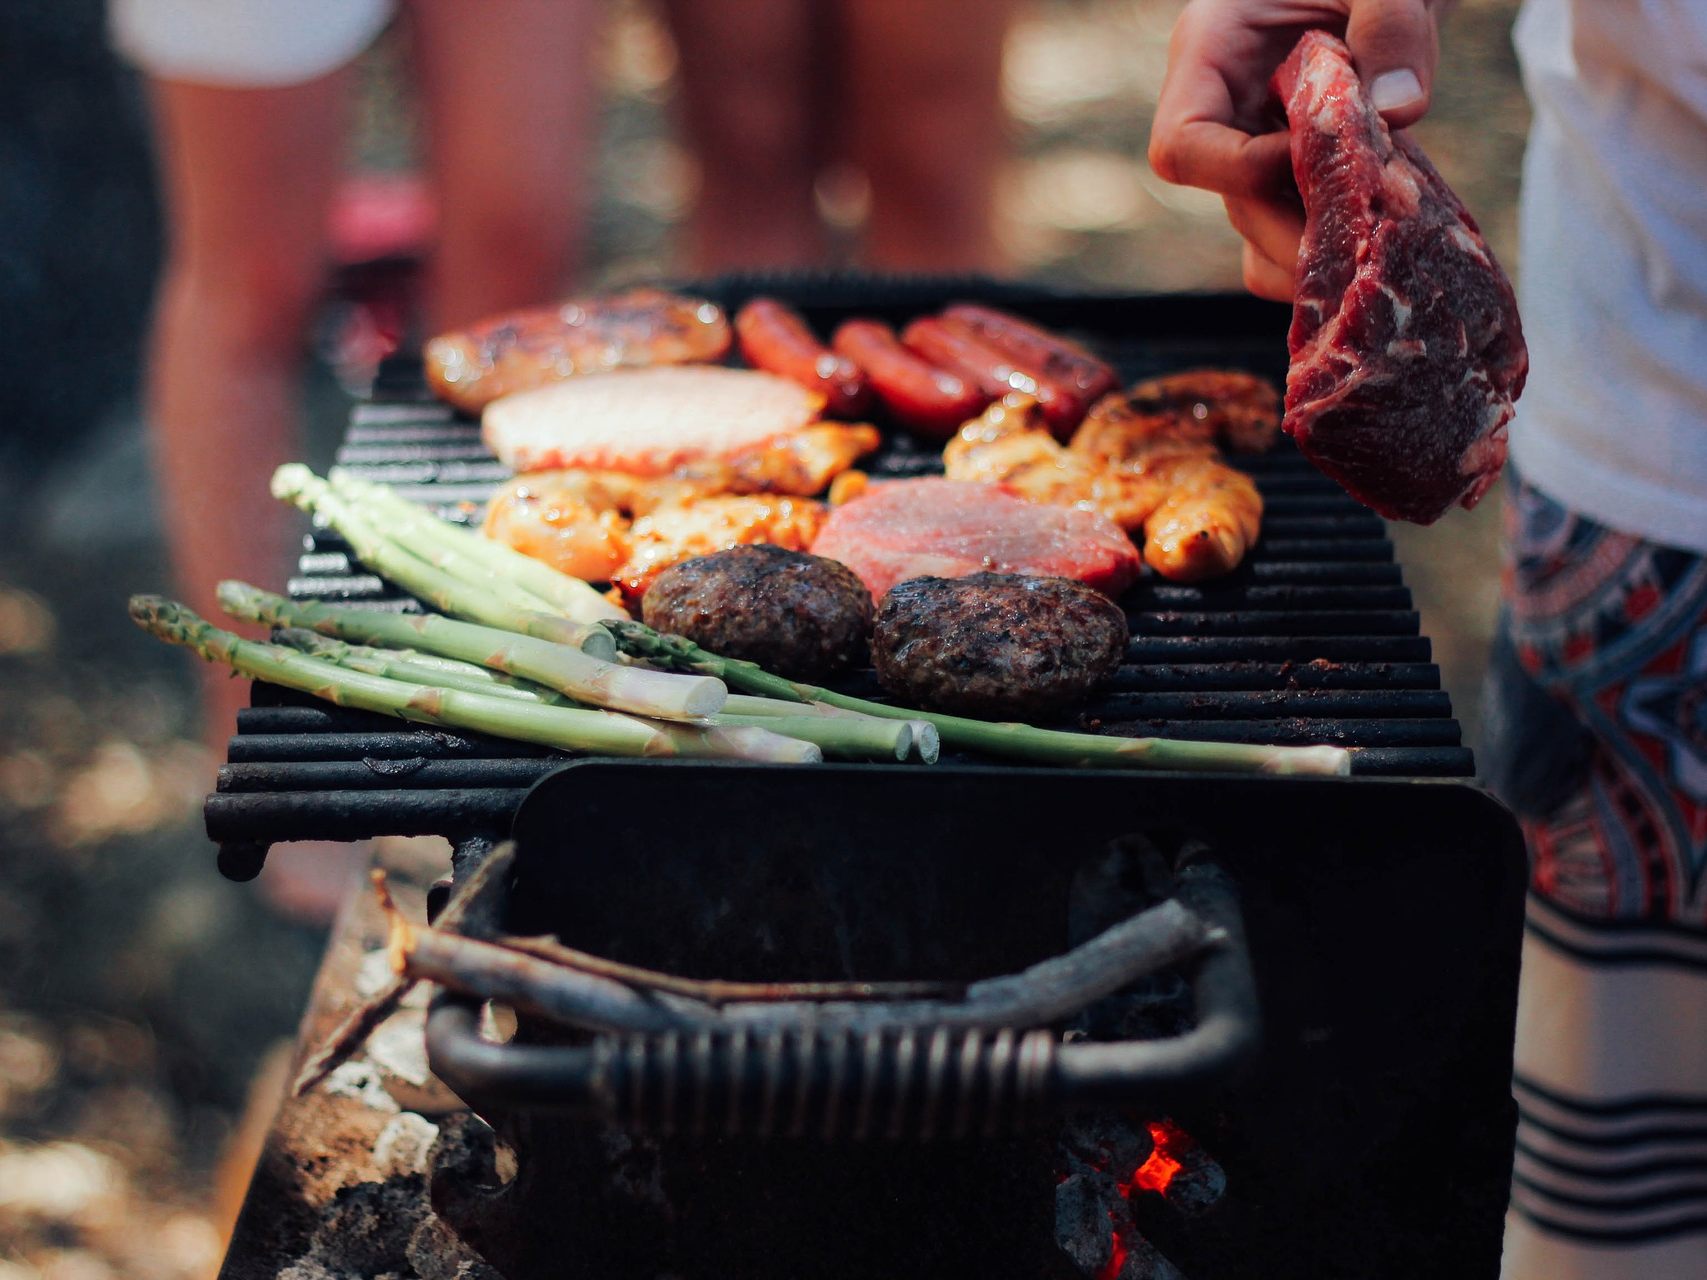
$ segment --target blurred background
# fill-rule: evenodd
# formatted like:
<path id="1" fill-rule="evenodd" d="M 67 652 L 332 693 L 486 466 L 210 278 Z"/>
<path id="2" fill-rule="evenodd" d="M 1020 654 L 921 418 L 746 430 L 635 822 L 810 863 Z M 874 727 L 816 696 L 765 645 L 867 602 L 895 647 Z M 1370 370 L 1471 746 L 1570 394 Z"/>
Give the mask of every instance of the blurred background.
<path id="1" fill-rule="evenodd" d="M 0 509 L 11 514 L 0 547 L 0 1070 L 0 1280 L 208 1276 L 246 1178 L 243 1115 L 264 1124 L 272 1096 L 252 1082 L 293 1031 L 323 938 L 264 909 L 253 891 L 218 878 L 197 807 L 215 763 L 198 743 L 194 674 L 180 655 L 136 633 L 124 616 L 125 595 L 169 584 L 139 401 L 141 352 L 161 249 L 146 109 L 135 76 L 109 53 L 100 0 L 10 0 L 0 63 L 0 342 L 10 365 L 0 383 Z M 1127 291 L 1237 289 L 1239 251 L 1216 197 L 1161 184 L 1143 158 L 1177 0 L 1022 0 L 1007 40 L 1001 83 L 1012 143 L 997 186 L 995 236 L 1011 274 L 1066 286 Z M 397 34 L 389 32 L 363 57 L 347 188 L 332 214 L 337 252 L 307 374 L 307 462 L 326 464 L 362 371 L 384 340 L 393 270 L 370 259 L 430 239 L 432 212 L 411 176 L 421 133 Z M 684 273 L 683 224 L 697 194 L 696 166 L 673 126 L 678 60 L 658 7 L 644 0 L 613 0 L 598 41 L 599 129 L 583 285 L 591 288 Z M 1435 110 L 1418 134 L 1509 268 L 1516 263 L 1514 201 L 1527 115 L 1509 42 L 1515 0 L 1463 0 L 1447 23 Z M 1401 556 L 1472 746 L 1477 737 L 1477 686 L 1496 601 L 1498 496 L 1429 530 L 1397 529 Z M 826 184 L 819 203 L 834 228 L 856 229 L 864 202 L 857 181 Z M 432 859 L 432 846 L 386 849 L 385 857 Z"/>

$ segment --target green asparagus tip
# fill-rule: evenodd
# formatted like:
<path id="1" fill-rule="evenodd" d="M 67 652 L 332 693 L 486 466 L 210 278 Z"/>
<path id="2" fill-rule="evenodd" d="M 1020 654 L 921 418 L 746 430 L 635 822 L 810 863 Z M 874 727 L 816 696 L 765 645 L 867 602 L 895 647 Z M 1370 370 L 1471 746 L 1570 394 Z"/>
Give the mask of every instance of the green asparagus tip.
<path id="1" fill-rule="evenodd" d="M 281 465 L 275 470 L 270 483 L 270 492 L 275 499 L 288 500 L 304 489 L 305 485 L 317 478 L 309 467 L 303 464 L 294 462 Z"/>

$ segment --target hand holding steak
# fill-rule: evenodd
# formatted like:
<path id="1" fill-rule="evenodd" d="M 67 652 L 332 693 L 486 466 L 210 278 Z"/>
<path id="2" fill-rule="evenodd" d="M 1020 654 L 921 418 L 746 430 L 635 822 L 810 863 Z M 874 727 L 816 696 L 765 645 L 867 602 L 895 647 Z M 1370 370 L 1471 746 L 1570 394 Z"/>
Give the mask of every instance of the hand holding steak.
<path id="1" fill-rule="evenodd" d="M 1042 719 L 1057 715 L 1079 700 L 1119 665 L 1128 638 L 1124 613 L 1109 600 L 1085 585 L 1067 579 L 981 572 L 958 580 L 923 576 L 900 583 L 882 600 L 872 641 L 873 661 L 884 688 L 908 705 L 991 719 Z"/>
<path id="2" fill-rule="evenodd" d="M 1529 364 L 1512 289 L 1465 208 L 1407 133 L 1391 133 L 1365 92 L 1343 42 L 1314 30 L 1305 35 L 1274 79 L 1290 121 L 1292 163 L 1307 215 L 1289 343 L 1291 354 L 1283 427 L 1310 459 L 1358 499 L 1386 516 L 1430 524 L 1456 503 L 1472 507 L 1495 480 L 1506 456 L 1506 431 Z"/>

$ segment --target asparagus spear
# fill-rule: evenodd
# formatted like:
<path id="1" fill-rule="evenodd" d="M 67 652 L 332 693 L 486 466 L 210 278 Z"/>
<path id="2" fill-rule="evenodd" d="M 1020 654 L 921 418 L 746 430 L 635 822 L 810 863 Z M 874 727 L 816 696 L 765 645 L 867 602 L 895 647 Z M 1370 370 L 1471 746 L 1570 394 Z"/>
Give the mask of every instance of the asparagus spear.
<path id="1" fill-rule="evenodd" d="M 939 755 L 939 738 L 935 727 L 922 721 L 900 721 L 805 704 L 753 697 L 730 698 L 713 723 L 723 726 L 753 726 L 818 745 L 827 757 L 852 760 L 906 760 L 915 754 L 925 763 L 935 763 Z M 471 664 L 417 653 L 347 644 L 304 629 L 283 628 L 277 638 L 293 648 L 359 672 L 519 701 L 565 706 L 581 705 L 546 687 L 527 681 L 519 681 Z"/>
<path id="2" fill-rule="evenodd" d="M 487 570 L 488 574 L 504 577 L 558 609 L 566 618 L 585 623 L 626 619 L 629 615 L 588 583 L 565 574 L 506 545 L 441 519 L 383 486 L 364 481 L 344 471 L 334 470 L 329 478 L 333 488 L 370 509 L 382 524 L 407 534 L 418 544 L 427 543 L 458 552 Z"/>
<path id="3" fill-rule="evenodd" d="M 463 690 L 513 700 L 564 706 L 584 705 L 536 682 L 515 679 L 474 664 L 409 650 L 397 650 L 349 644 L 303 628 L 280 628 L 275 635 L 276 642 L 351 670 L 429 685 Z"/>
<path id="4" fill-rule="evenodd" d="M 1041 763 L 1069 766 L 1240 772 L 1343 775 L 1350 772 L 1350 752 L 1334 746 L 1295 747 L 1102 736 L 1044 729 L 1017 723 L 994 723 L 936 713 L 896 708 L 779 677 L 748 661 L 718 657 L 683 637 L 658 633 L 638 622 L 606 622 L 624 652 L 660 666 L 711 675 L 744 692 L 786 701 L 815 702 L 884 718 L 921 720 L 936 726 L 945 746 Z"/>
<path id="5" fill-rule="evenodd" d="M 364 510 L 346 501 L 306 466 L 292 463 L 279 467 L 272 478 L 272 495 L 323 517 L 345 538 L 363 563 L 420 599 L 444 611 L 540 639 L 585 648 L 602 659 L 614 656 L 614 647 L 596 638 L 600 627 L 547 613 L 545 602 L 516 586 L 513 581 L 471 564 L 466 557 L 447 549 L 433 552 L 434 564 L 368 518 Z"/>
<path id="6" fill-rule="evenodd" d="M 191 648 L 207 660 L 224 663 L 251 677 L 307 692 L 331 702 L 409 720 L 486 733 L 572 751 L 621 756 L 710 756 L 769 762 L 817 763 L 823 754 L 814 744 L 748 726 L 693 726 L 652 722 L 602 711 L 545 706 L 368 675 L 280 646 L 249 641 L 213 626 L 183 606 L 157 596 L 138 595 L 130 599 L 130 614 L 139 626 L 165 640 Z"/>
<path id="7" fill-rule="evenodd" d="M 278 626 L 306 628 L 354 643 L 420 649 L 532 680 L 583 703 L 668 720 L 700 720 L 720 710 L 728 689 L 715 677 L 689 677 L 602 661 L 568 646 L 435 615 L 400 615 L 307 602 L 294 602 L 243 583 L 221 582 L 216 593 L 223 609 L 234 617 Z"/>

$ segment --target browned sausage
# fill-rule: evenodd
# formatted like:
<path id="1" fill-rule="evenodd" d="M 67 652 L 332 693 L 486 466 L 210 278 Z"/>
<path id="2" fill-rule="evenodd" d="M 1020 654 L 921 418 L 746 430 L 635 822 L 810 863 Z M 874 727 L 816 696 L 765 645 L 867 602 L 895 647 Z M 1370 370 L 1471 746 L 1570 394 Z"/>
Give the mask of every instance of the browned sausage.
<path id="1" fill-rule="evenodd" d="M 1021 364 L 972 332 L 968 326 L 938 317 L 926 317 L 913 321 L 903 333 L 903 341 L 920 355 L 968 379 L 993 400 L 1013 390 L 1034 397 L 1053 435 L 1066 439 L 1082 419 L 1089 406 L 1065 388 Z"/>
<path id="2" fill-rule="evenodd" d="M 827 412 L 836 417 L 857 418 L 868 412 L 871 398 L 866 373 L 859 365 L 822 345 L 798 313 L 773 298 L 754 298 L 739 310 L 734 321 L 741 354 L 752 367 L 780 376 L 825 395 Z"/>
<path id="3" fill-rule="evenodd" d="M 977 415 L 991 399 L 961 377 L 926 360 L 902 345 L 889 327 L 873 320 L 855 319 L 843 323 L 833 334 L 832 344 L 836 352 L 865 370 L 873 392 L 899 424 L 932 443 L 950 439 L 964 421 Z"/>
<path id="4" fill-rule="evenodd" d="M 960 325 L 1013 359 L 1015 363 L 1072 391 L 1087 407 L 1116 387 L 1118 379 L 1114 368 L 1082 347 L 1023 319 L 989 307 L 973 304 L 955 304 L 943 313 L 946 320 Z"/>

